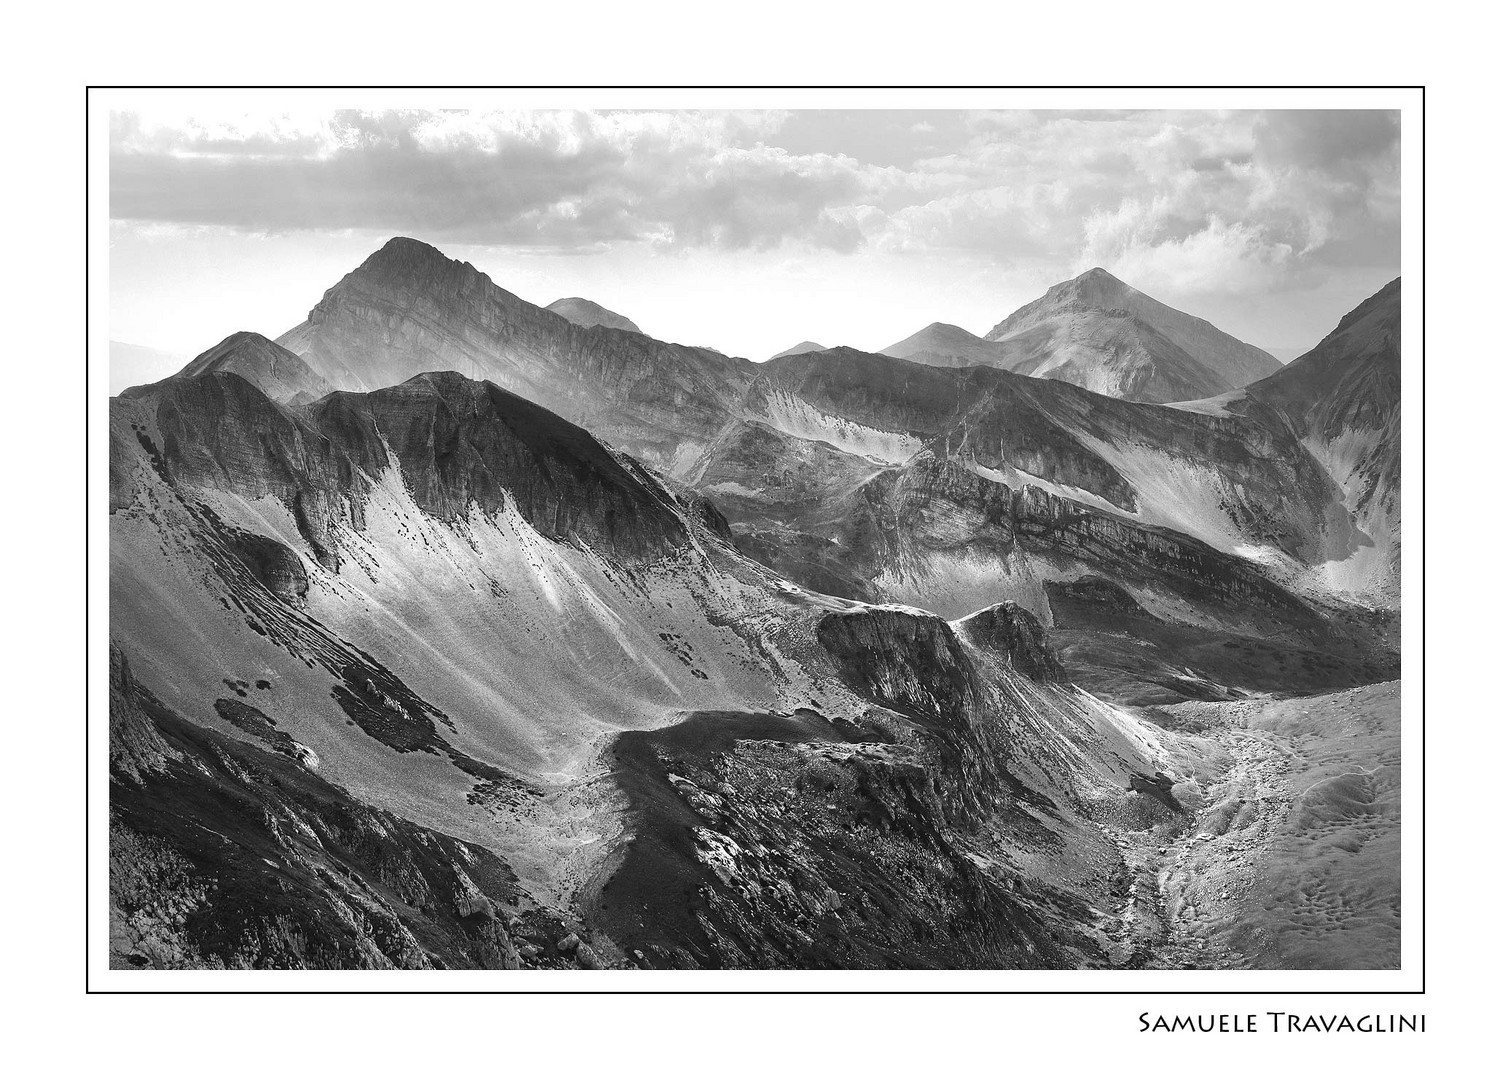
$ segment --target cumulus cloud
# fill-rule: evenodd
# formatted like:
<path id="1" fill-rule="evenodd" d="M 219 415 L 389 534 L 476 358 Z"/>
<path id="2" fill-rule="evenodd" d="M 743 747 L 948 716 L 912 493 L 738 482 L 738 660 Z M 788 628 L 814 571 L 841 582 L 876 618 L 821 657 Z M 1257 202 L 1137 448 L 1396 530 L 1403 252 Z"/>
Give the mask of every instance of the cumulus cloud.
<path id="1" fill-rule="evenodd" d="M 592 252 L 632 243 L 680 251 L 812 250 L 825 252 L 947 255 L 1054 277 L 1101 265 L 1151 291 L 1224 293 L 1279 289 L 1322 266 L 1392 266 L 1399 257 L 1399 118 L 1396 113 L 946 112 L 392 112 L 221 116 L 121 113 L 111 118 L 111 216 L 124 221 L 274 232 L 357 229 L 410 233 L 434 240 L 566 252 Z"/>

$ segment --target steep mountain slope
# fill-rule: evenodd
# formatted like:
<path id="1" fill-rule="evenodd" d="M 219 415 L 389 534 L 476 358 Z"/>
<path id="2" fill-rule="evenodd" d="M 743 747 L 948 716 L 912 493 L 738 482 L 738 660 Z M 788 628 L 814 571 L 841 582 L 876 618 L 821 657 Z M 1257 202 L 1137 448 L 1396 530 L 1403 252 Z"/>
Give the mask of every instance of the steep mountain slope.
<path id="1" fill-rule="evenodd" d="M 1128 963 L 1132 948 L 1113 917 L 1124 887 L 1113 829 L 1177 814 L 1141 786 L 1172 761 L 1155 730 L 1064 685 L 1031 615 L 1008 607 L 954 624 L 918 611 L 878 609 L 804 592 L 730 549 L 717 512 L 534 403 L 452 373 L 427 374 L 369 394 L 339 392 L 303 409 L 284 408 L 237 374 L 212 369 L 112 401 L 110 631 L 120 651 L 112 703 L 115 933 L 121 965 L 599 966 L 603 964 L 1094 966 Z"/>
<path id="2" fill-rule="evenodd" d="M 1221 891 L 1255 881 L 1296 907 L 1339 860 L 1317 857 L 1300 883 L 1260 855 L 1217 861 L 1193 835 L 1227 836 L 1224 853 L 1301 839 L 1316 820 L 1347 845 L 1354 806 L 1389 808 L 1389 784 L 1350 780 L 1388 762 L 1388 739 L 1308 757 L 1302 732 L 1295 753 L 1177 703 L 1312 692 L 1390 679 L 1399 670 L 1399 619 L 1353 586 L 1399 504 L 1399 330 L 1388 289 L 1352 314 L 1303 362 L 1244 391 L 1172 407 L 1109 398 L 1068 383 L 979 366 L 945 368 L 836 348 L 755 364 L 568 319 L 525 303 L 426 245 L 396 239 L 340 282 L 283 342 L 337 391 L 275 400 L 293 366 L 279 345 L 237 335 L 179 375 L 114 399 L 111 409 L 112 862 L 113 960 L 120 966 L 1115 966 L 1260 963 L 1308 954 L 1306 920 L 1229 906 Z M 1327 961 L 1389 960 L 1388 888 Z M 1369 885 L 1388 876 L 1389 829 L 1376 830 L 1361 866 Z M 1146 324 L 1130 331 L 1174 357 L 1175 338 Z M 1291 936 L 1277 953 L 1252 928 L 1271 924 Z"/>
<path id="3" fill-rule="evenodd" d="M 1365 597 L 1398 602 L 1400 570 L 1401 348 L 1400 281 L 1399 277 L 1350 312 L 1319 345 L 1280 371 L 1246 388 L 1242 394 L 1188 406 L 1247 416 L 1267 407 L 1279 413 L 1342 489 L 1344 505 L 1367 542 L 1320 568 L 1319 577 L 1333 587 Z"/>
<path id="4" fill-rule="evenodd" d="M 661 343 L 643 335 L 601 326 L 584 327 L 513 296 L 467 263 L 450 260 L 428 244 L 396 237 L 330 289 L 304 322 L 278 339 L 332 385 L 341 390 L 366 391 L 394 385 L 427 371 L 451 370 L 490 381 L 539 403 L 653 465 L 674 471 L 720 429 L 758 366 L 708 350 Z"/>
<path id="5" fill-rule="evenodd" d="M 1392 625 L 1336 597 L 1315 569 L 1353 556 L 1371 541 L 1356 526 L 1342 489 L 1280 414 L 1259 402 L 1242 414 L 1118 402 L 1067 384 L 983 368 L 945 370 L 847 350 L 773 361 L 745 395 L 744 412 L 698 460 L 688 478 L 726 514 L 740 549 L 808 587 L 863 600 L 912 604 L 952 618 L 1009 599 L 1053 626 L 1058 647 L 1074 648 L 1078 680 L 1123 701 L 1149 703 L 1254 690 L 1323 689 L 1392 677 L 1398 663 Z M 1106 583 L 1070 607 L 1056 602 L 1058 587 L 1084 580 Z M 1162 650 L 1130 649 L 1110 637 L 1136 629 L 1141 642 L 1163 641 Z M 1138 618 L 1125 620 L 1117 596 L 1122 596 Z"/>
<path id="6" fill-rule="evenodd" d="M 332 388 L 297 355 L 256 332 L 242 331 L 229 336 L 188 363 L 174 378 L 191 378 L 211 372 L 233 373 L 247 379 L 275 401 L 286 402 L 296 399 L 302 402 L 312 401 L 331 392 Z M 143 388 L 137 386 L 125 392 L 129 395 L 140 393 Z"/>
<path id="7" fill-rule="evenodd" d="M 1174 587 L 1186 556 L 1167 555 L 1164 569 L 1147 565 L 1148 552 L 1174 553 L 1187 539 L 1242 578 L 1258 573 L 1313 606 L 1329 606 L 1344 583 L 1316 568 L 1344 563 L 1372 542 L 1353 521 L 1345 491 L 1306 448 L 1294 423 L 1261 401 L 1240 414 L 1210 409 L 1169 409 L 1112 399 L 1051 379 L 1031 379 L 984 367 L 949 370 L 843 349 L 804 353 L 757 365 L 600 327 L 583 329 L 513 297 L 469 266 L 402 237 L 392 241 L 330 291 L 305 324 L 285 337 L 315 365 L 339 370 L 346 385 L 375 385 L 431 367 L 492 371 L 496 381 L 594 430 L 608 442 L 702 492 L 731 519 L 741 550 L 807 587 L 858 599 L 907 602 L 952 618 L 1010 598 L 1051 619 L 1049 583 L 1102 576 L 1135 593 L 1157 617 L 1249 635 L 1261 624 Z M 1129 329 L 1133 315 L 1087 306 L 1127 302 L 1188 340 L 1200 340 L 1204 324 L 1170 313 L 1105 274 L 1093 273 L 1050 292 L 1035 318 L 1079 312 L 1103 327 Z M 1099 538 L 1089 546 L 1073 530 L 1037 528 L 1032 541 L 1003 535 L 999 516 L 1025 488 L 1038 488 L 1083 517 Z M 1131 332 L 1179 359 L 1185 352 L 1141 321 Z M 1183 535 L 1176 547 L 1150 540 L 1150 527 Z M 1361 645 L 1349 638 L 1343 669 L 1354 670 Z M 1292 644 L 1320 647 L 1303 633 Z"/>
<path id="8" fill-rule="evenodd" d="M 752 519 L 757 504 L 770 503 L 772 524 L 791 514 L 821 515 L 810 522 L 854 520 L 854 509 L 839 505 L 840 492 L 918 467 L 933 476 L 944 463 L 993 489 L 1009 492 L 1029 485 L 1117 519 L 1173 529 L 1229 554 L 1305 565 L 1346 546 L 1353 535 L 1336 486 L 1278 415 L 1260 408 L 1245 416 L 1207 414 L 1112 400 L 1063 383 L 1017 376 L 990 368 L 945 370 L 845 349 L 771 362 L 745 395 L 742 421 L 727 428 L 688 476 L 728 508 L 736 525 Z M 821 443 L 824 498 L 810 498 L 803 472 L 787 459 L 801 443 Z M 985 607 L 973 597 L 962 599 L 956 611 Z"/>
<path id="9" fill-rule="evenodd" d="M 1153 402 L 1188 400 L 1238 388 L 1279 369 L 1280 363 L 1263 351 L 1227 335 L 1209 323 L 1157 302 L 1098 267 L 1072 280 L 1052 287 L 1044 296 L 1010 315 L 986 335 L 986 340 L 1002 346 L 1002 365 L 1018 372 L 1068 381 L 1114 397 Z"/>
<path id="10" fill-rule="evenodd" d="M 882 350 L 881 354 L 939 367 L 960 367 L 984 364 L 1001 366 L 1004 355 L 1002 348 L 955 325 L 935 322 L 917 333 Z"/>
<path id="11" fill-rule="evenodd" d="M 603 326 L 614 329 L 637 333 L 641 332 L 639 327 L 629 319 L 594 302 L 580 297 L 569 297 L 557 300 L 546 306 L 545 310 L 555 313 L 581 327 Z"/>
<path id="12" fill-rule="evenodd" d="M 453 839 L 369 806 L 316 775 L 314 758 L 264 714 L 229 695 L 214 702 L 218 713 L 258 736 L 254 741 L 227 737 L 177 715 L 133 677 L 121 649 L 111 642 L 111 752 L 110 838 L 111 960 L 113 967 L 520 968 L 523 961 L 512 937 L 525 942 L 521 891 L 509 866 L 486 848 Z M 531 914 L 547 939 L 565 933 L 538 912 Z"/>

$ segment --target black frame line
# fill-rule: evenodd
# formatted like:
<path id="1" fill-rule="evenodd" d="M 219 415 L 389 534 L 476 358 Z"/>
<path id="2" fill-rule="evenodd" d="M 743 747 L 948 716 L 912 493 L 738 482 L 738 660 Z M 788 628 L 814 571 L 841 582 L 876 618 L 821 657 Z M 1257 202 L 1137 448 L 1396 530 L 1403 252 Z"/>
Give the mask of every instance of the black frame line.
<path id="1" fill-rule="evenodd" d="M 1427 864 L 1426 839 L 1427 773 L 1426 680 L 1427 534 L 1426 287 L 1426 84 L 1382 85 L 1096 85 L 760 85 L 457 85 L 435 84 L 400 85 L 88 84 L 85 88 L 85 526 L 85 972 L 85 995 L 539 995 L 543 996 L 618 995 L 761 995 L 1083 996 L 1277 996 L 1300 997 L 1350 996 L 1373 997 L 1425 996 L 1427 991 Z M 1420 268 L 1422 365 L 1421 601 L 1422 647 L 1421 725 L 1422 947 L 1420 987 L 1407 990 L 1199 990 L 841 989 L 588 989 L 558 990 L 533 988 L 445 989 L 189 989 L 167 988 L 96 989 L 90 986 L 89 763 L 89 517 L 90 341 L 89 96 L 95 90 L 246 90 L 269 91 L 302 90 L 445 90 L 486 91 L 549 90 L 682 91 L 773 90 L 858 91 L 903 90 L 911 92 L 941 91 L 1094 90 L 1327 90 L 1415 90 L 1420 93 L 1422 150 L 1422 264 Z"/>

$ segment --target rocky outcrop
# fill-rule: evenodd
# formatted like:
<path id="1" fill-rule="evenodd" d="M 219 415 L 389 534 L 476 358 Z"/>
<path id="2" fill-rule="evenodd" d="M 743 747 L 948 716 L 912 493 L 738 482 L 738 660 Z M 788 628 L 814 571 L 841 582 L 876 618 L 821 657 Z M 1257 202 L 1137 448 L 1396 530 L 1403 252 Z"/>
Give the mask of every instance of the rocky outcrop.
<path id="1" fill-rule="evenodd" d="M 366 805 L 284 756 L 208 731 L 166 708 L 133 678 L 119 650 L 112 649 L 111 692 L 110 954 L 112 967 L 361 968 L 505 968 L 522 966 L 511 924 L 525 905 L 511 868 L 493 853 Z"/>
<path id="2" fill-rule="evenodd" d="M 1179 801 L 1173 794 L 1174 779 L 1162 772 L 1151 775 L 1135 772 L 1130 776 L 1129 790 L 1150 796 L 1176 813 L 1182 813 L 1184 809 Z"/>
<path id="3" fill-rule="evenodd" d="M 144 776 L 163 770 L 169 761 L 179 757 L 157 729 L 143 706 L 151 706 L 151 701 L 132 677 L 128 661 L 118 644 L 112 639 L 109 652 L 110 674 L 109 727 L 110 767 L 112 774 L 140 782 Z"/>
<path id="4" fill-rule="evenodd" d="M 1074 580 L 1046 583 L 1045 590 L 1054 625 L 1049 639 L 1073 683 L 1103 698 L 1128 705 L 1158 706 L 1196 699 L 1214 701 L 1246 697 L 1254 693 L 1313 693 L 1393 679 L 1399 673 L 1399 653 L 1388 627 L 1361 625 L 1341 611 L 1311 622 L 1292 621 L 1254 631 L 1241 606 L 1229 611 L 1219 604 L 1204 625 L 1192 625 L 1154 615 L 1117 582 L 1089 575 Z"/>
<path id="5" fill-rule="evenodd" d="M 1097 966 L 1105 962 L 1098 944 L 1040 884 L 987 857 L 991 842 L 952 822 L 949 805 L 957 801 L 958 774 L 939 771 L 950 751 L 930 732 L 901 733 L 885 725 L 842 725 L 804 711 L 792 716 L 740 713 L 697 713 L 665 729 L 620 734 L 611 754 L 615 779 L 630 800 L 633 837 L 605 880 L 583 898 L 594 925 L 619 942 L 637 966 L 656 968 L 940 968 Z M 1006 800 L 998 808 L 1009 818 L 1027 823 Z"/>
<path id="6" fill-rule="evenodd" d="M 939 617 L 919 612 L 885 608 L 867 608 L 856 611 L 825 614 L 815 627 L 818 640 L 835 660 L 841 679 L 866 698 L 907 715 L 934 719 L 963 717 L 980 704 L 973 668 L 949 624 Z"/>
<path id="7" fill-rule="evenodd" d="M 1004 659 L 1023 676 L 1037 682 L 1063 682 L 1067 676 L 1049 641 L 1043 626 L 1031 613 L 1014 603 L 1006 602 L 985 609 L 960 622 L 959 627 L 966 639 L 979 648 Z"/>
<path id="8" fill-rule="evenodd" d="M 308 575 L 298 555 L 286 545 L 275 539 L 237 529 L 226 528 L 227 545 L 247 567 L 256 579 L 281 600 L 296 606 L 303 606 L 309 587 Z"/>
<path id="9" fill-rule="evenodd" d="M 1318 620 L 1300 600 L 1272 581 L 1249 561 L 1223 553 L 1173 530 L 1146 526 L 1115 515 L 1098 511 L 1031 486 L 1014 493 L 1012 508 L 1013 533 L 1023 545 L 1112 571 L 1114 576 L 1126 581 L 1154 583 L 1202 605 L 1237 603 L 1258 607 L 1280 618 L 1301 620 L 1310 625 Z"/>

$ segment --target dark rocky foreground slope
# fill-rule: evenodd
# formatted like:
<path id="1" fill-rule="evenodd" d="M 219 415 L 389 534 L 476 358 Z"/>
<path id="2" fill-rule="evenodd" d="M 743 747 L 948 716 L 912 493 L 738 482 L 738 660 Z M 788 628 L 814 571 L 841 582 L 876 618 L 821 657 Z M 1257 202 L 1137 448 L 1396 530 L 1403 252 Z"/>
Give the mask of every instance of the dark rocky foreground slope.
<path id="1" fill-rule="evenodd" d="M 1120 903 L 1120 855 L 1106 829 L 1177 813 L 1139 786 L 1163 767 L 1165 752 L 1135 718 L 1107 711 L 1067 684 L 1033 616 L 1006 606 L 955 625 L 923 612 L 849 604 L 798 590 L 727 546 L 715 515 L 538 406 L 457 376 L 425 376 L 371 395 L 336 394 L 301 410 L 277 405 L 239 376 L 213 371 L 114 401 L 112 421 L 112 633 L 119 647 L 113 699 L 113 897 L 118 964 L 292 966 L 620 965 L 1097 966 L 1129 962 L 1126 934 L 1101 914 Z"/>
<path id="2" fill-rule="evenodd" d="M 245 710 L 240 727 L 255 738 L 229 738 L 179 716 L 134 679 L 121 649 L 111 644 L 110 758 L 111 962 L 118 967 L 519 968 L 525 935 L 516 877 L 497 855 L 368 806 L 320 777 L 275 723 L 232 697 L 216 701 L 217 711 Z"/>

